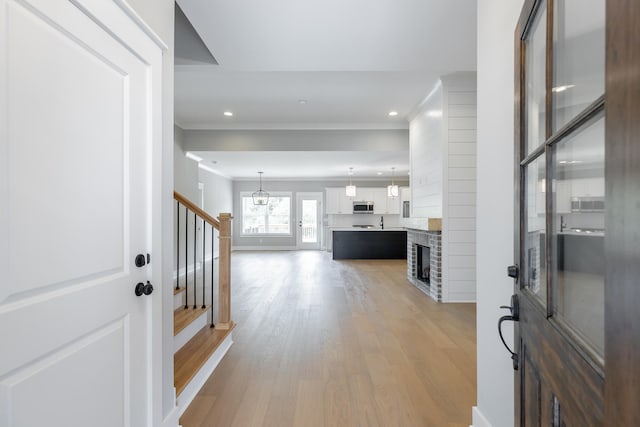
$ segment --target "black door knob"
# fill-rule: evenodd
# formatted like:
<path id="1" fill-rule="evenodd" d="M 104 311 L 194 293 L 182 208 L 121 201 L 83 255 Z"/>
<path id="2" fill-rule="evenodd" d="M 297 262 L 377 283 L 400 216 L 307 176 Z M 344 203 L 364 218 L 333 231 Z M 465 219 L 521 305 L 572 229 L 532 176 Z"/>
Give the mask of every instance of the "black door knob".
<path id="1" fill-rule="evenodd" d="M 135 287 L 135 295 L 139 297 L 139 296 L 143 295 L 145 286 L 142 282 L 139 282 Z"/>
<path id="2" fill-rule="evenodd" d="M 138 254 L 135 258 L 135 263 L 136 267 L 142 267 L 147 263 L 145 255 L 141 254 Z"/>
<path id="3" fill-rule="evenodd" d="M 154 289 L 152 285 L 148 280 L 147 283 L 143 288 L 143 292 L 145 295 L 149 295 L 153 292 L 153 288 Z"/>

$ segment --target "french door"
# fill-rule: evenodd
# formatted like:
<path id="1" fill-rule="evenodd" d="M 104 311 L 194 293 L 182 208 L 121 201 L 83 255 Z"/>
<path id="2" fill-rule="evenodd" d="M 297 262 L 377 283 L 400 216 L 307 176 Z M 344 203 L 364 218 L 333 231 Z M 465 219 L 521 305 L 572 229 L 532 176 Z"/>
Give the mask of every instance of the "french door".
<path id="1" fill-rule="evenodd" d="M 640 262 L 640 147 L 638 123 L 639 100 L 626 91 L 638 88 L 638 29 L 630 15 L 638 19 L 640 10 L 634 2 L 619 0 L 526 0 L 516 31 L 516 195 L 515 264 L 508 273 L 516 279 L 516 292 L 512 300 L 511 315 L 517 320 L 513 353 L 516 384 L 516 426 L 561 426 L 640 425 L 640 411 L 629 400 L 637 399 L 638 381 L 625 381 L 621 370 L 638 373 L 638 369 L 629 359 L 637 361 L 640 337 L 637 310 L 631 303 L 640 301 L 640 282 L 628 272 L 637 269 Z"/>
<path id="2" fill-rule="evenodd" d="M 321 246 L 322 224 L 321 226 L 322 214 L 322 193 L 297 193 L 296 198 L 297 234 L 297 249 L 306 249 L 319 250 Z"/>

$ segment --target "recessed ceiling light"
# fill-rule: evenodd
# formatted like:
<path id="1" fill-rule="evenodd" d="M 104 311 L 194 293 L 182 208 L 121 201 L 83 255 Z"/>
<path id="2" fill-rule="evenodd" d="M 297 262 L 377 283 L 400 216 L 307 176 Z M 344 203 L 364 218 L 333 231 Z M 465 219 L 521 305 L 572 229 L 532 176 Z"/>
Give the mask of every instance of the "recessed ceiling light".
<path id="1" fill-rule="evenodd" d="M 390 116 L 397 116 L 398 114 L 398 112 L 396 111 L 391 111 L 387 114 Z"/>
<path id="2" fill-rule="evenodd" d="M 384 173 L 382 172 L 377 172 L 377 175 L 381 175 Z"/>
<path id="3" fill-rule="evenodd" d="M 563 86 L 559 86 L 552 88 L 552 92 L 558 93 L 566 91 L 568 89 L 575 87 L 575 85 L 561 85 Z"/>
<path id="4" fill-rule="evenodd" d="M 305 99 L 302 99 L 298 100 L 298 103 L 301 105 L 305 105 L 307 104 L 307 100 Z"/>
<path id="5" fill-rule="evenodd" d="M 225 114 L 223 115 L 229 117 L 233 116 L 233 113 L 230 111 L 226 111 L 222 114 Z"/>

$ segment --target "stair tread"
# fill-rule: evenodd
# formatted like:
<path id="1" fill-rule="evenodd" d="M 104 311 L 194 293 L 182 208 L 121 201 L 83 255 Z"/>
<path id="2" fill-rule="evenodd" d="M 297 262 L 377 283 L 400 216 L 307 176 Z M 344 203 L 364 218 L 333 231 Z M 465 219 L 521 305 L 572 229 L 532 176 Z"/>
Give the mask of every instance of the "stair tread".
<path id="1" fill-rule="evenodd" d="M 195 320 L 209 309 L 211 305 L 206 305 L 204 309 L 198 306 L 194 310 L 191 305 L 189 308 L 180 307 L 174 311 L 174 336 L 176 335 L 184 329 Z"/>
<path id="2" fill-rule="evenodd" d="M 174 295 L 176 295 L 185 291 L 186 288 L 185 287 L 181 287 L 177 289 L 175 287 L 174 290 Z"/>
<path id="3" fill-rule="evenodd" d="M 218 330 L 207 325 L 203 328 L 174 355 L 174 385 L 176 389 L 176 394 L 179 395 L 216 350 L 223 341 L 236 325 L 233 325 L 227 330 Z"/>

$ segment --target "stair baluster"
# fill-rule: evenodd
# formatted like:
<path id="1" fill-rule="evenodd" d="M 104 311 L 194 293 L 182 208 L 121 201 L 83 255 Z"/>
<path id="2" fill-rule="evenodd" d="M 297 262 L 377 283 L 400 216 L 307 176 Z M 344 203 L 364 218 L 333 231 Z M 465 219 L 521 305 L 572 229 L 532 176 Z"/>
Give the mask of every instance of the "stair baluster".
<path id="1" fill-rule="evenodd" d="M 202 223 L 203 238 L 202 241 L 202 304 L 201 308 L 204 309 L 206 308 L 205 301 L 205 277 L 206 279 L 205 270 L 205 266 L 206 264 L 205 259 L 206 237 L 206 224 L 203 218 Z"/>
<path id="2" fill-rule="evenodd" d="M 184 309 L 188 309 L 188 209 L 185 205 L 185 305 Z"/>
<path id="3" fill-rule="evenodd" d="M 177 259 L 176 282 L 176 290 L 180 290 L 179 281 L 179 275 L 180 267 L 179 269 L 180 261 L 180 253 L 179 249 L 180 245 L 179 239 L 180 221 L 180 203 L 181 202 L 177 201 L 177 215 L 176 217 L 177 221 L 177 225 L 176 229 L 177 233 L 176 246 Z"/>
<path id="4" fill-rule="evenodd" d="M 214 250 L 215 230 L 212 224 L 211 227 L 211 322 L 210 327 L 213 328 L 215 327 L 214 320 L 214 254 L 215 254 Z"/>
<path id="5" fill-rule="evenodd" d="M 197 215 L 194 211 L 194 240 L 193 244 L 194 244 L 193 267 L 193 295 L 194 293 L 193 300 L 194 300 L 193 309 L 197 309 L 196 298 L 196 288 L 197 284 L 196 277 L 197 269 L 196 271 L 197 259 Z"/>

